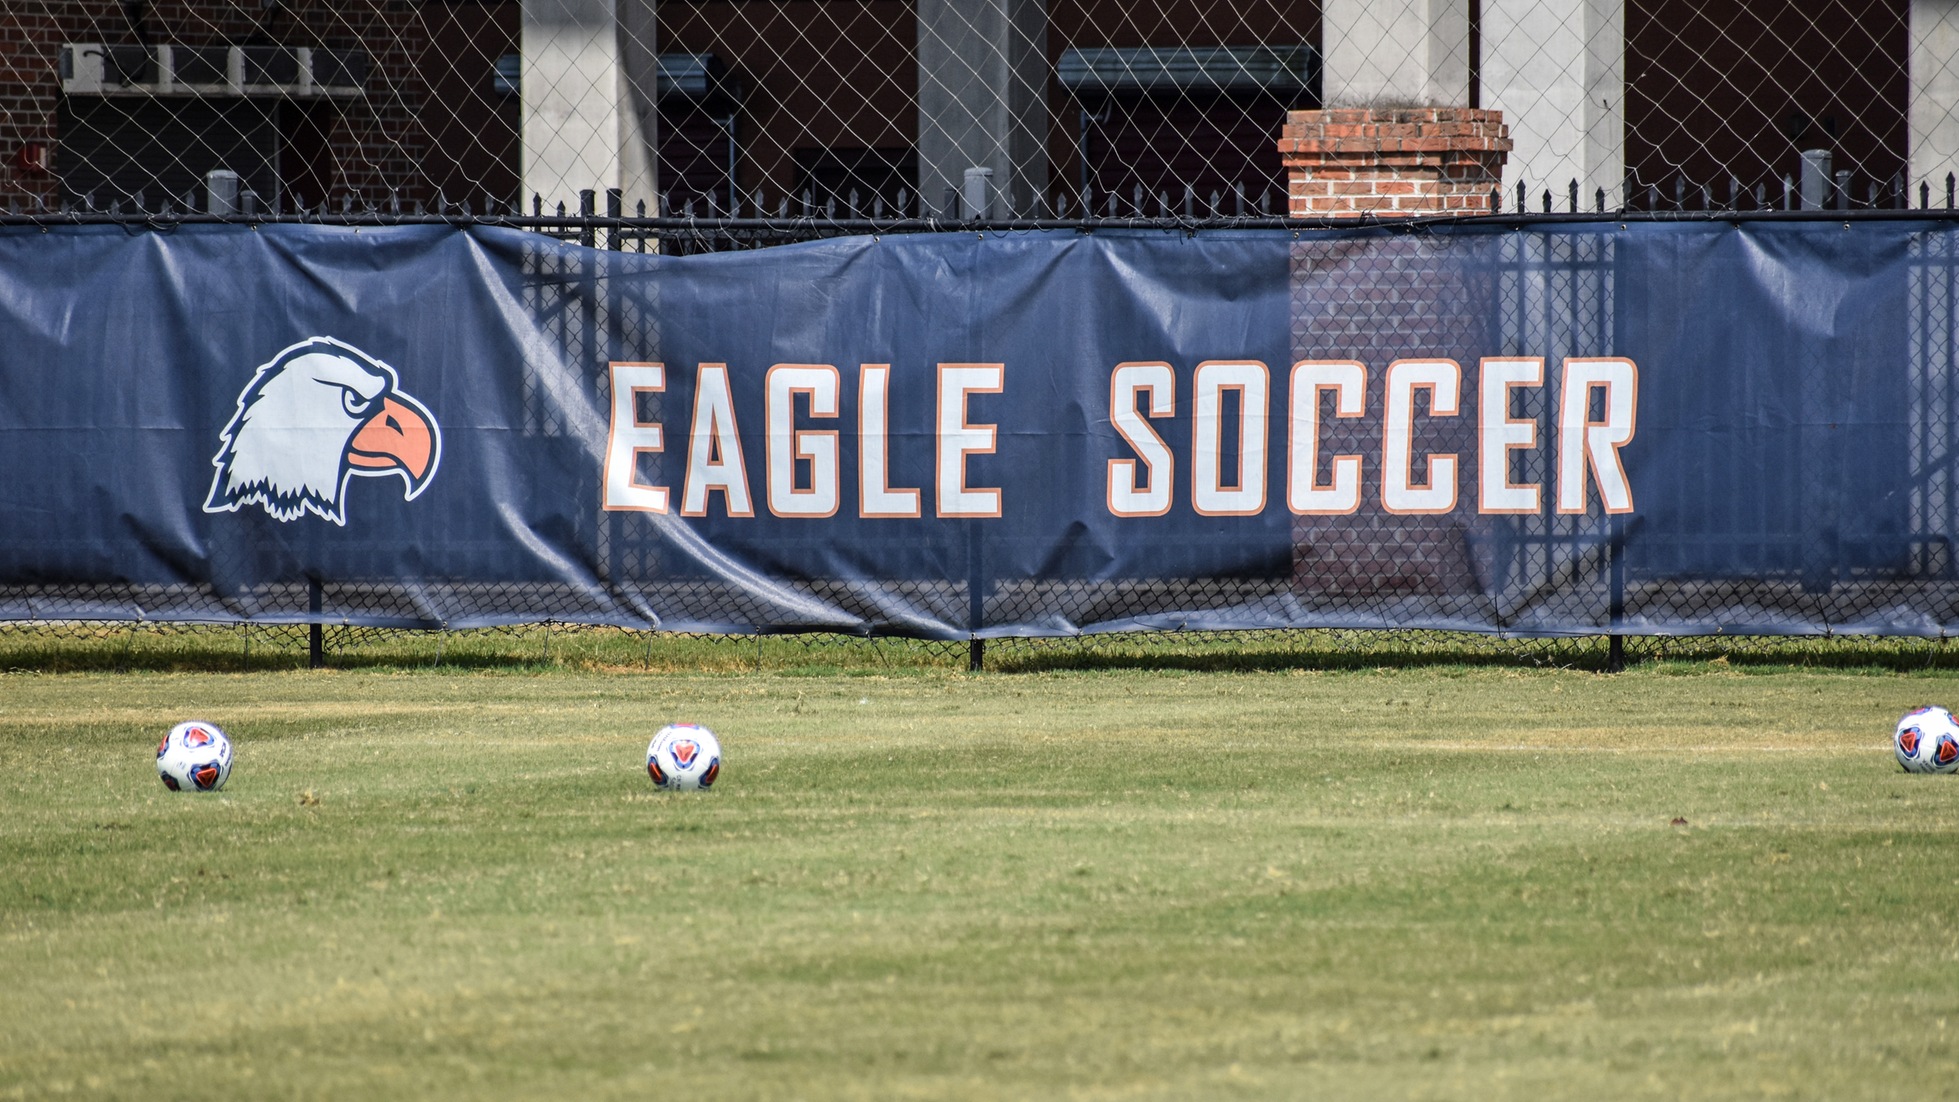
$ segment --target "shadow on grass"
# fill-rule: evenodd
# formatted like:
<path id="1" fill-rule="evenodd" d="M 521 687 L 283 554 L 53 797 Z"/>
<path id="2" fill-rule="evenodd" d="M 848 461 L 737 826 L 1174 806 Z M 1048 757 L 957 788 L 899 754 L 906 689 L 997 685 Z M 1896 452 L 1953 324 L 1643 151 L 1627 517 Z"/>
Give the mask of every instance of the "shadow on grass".
<path id="1" fill-rule="evenodd" d="M 1025 673 L 1110 670 L 1181 670 L 1193 672 L 1282 672 L 1298 670 L 1346 671 L 1397 668 L 1431 668 L 1435 667 L 1575 669 L 1605 671 L 1609 658 L 1602 647 L 1596 656 L 1564 653 L 1555 657 L 1463 649 L 1458 651 L 1384 648 L 1362 652 L 1325 650 L 1178 653 L 1174 648 L 1156 652 L 1116 653 L 1086 650 L 1069 653 L 988 653 L 987 671 L 1003 673 Z"/>
<path id="2" fill-rule="evenodd" d="M 768 673 L 782 676 L 881 675 L 965 672 L 967 642 L 827 634 L 759 636 L 694 635 L 550 624 L 445 632 L 329 627 L 321 635 L 328 670 L 541 673 L 568 670 L 621 673 Z M 1001 674 L 1095 671 L 1283 672 L 1456 667 L 1609 671 L 1612 656 L 1605 636 L 1553 639 L 1495 639 L 1463 632 L 1297 630 L 1169 633 L 988 640 L 984 649 L 984 671 Z M 236 673 L 303 670 L 309 667 L 311 639 L 304 625 L 8 624 L 0 624 L 0 670 L 45 672 Z M 1920 639 L 1713 636 L 1625 639 L 1625 663 L 1687 673 L 1714 667 L 1766 671 L 1802 668 L 1899 673 L 1959 669 L 1959 648 Z"/>
<path id="3" fill-rule="evenodd" d="M 868 639 L 846 636 L 707 636 L 548 624 L 442 632 L 329 626 L 322 634 L 323 666 L 328 670 L 542 673 L 567 670 L 668 673 L 890 673 L 963 668 L 965 644 L 899 639 Z M 305 625 L 28 624 L 0 624 L 0 672 L 57 672 L 234 673 L 306 670 L 311 664 L 311 641 Z"/>

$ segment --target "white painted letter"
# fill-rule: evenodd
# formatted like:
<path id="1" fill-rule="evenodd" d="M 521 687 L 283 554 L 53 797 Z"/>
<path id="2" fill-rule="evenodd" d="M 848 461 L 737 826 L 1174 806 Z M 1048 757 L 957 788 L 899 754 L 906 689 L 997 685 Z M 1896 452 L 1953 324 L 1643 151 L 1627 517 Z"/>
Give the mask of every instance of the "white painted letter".
<path id="1" fill-rule="evenodd" d="M 1193 510 L 1203 516 L 1246 516 L 1260 514 L 1265 506 L 1269 423 L 1269 371 L 1264 363 L 1256 361 L 1207 361 L 1197 366 L 1193 386 Z M 1238 462 L 1230 486 L 1224 482 L 1223 392 L 1237 390 L 1239 399 Z"/>
<path id="2" fill-rule="evenodd" d="M 1454 510 L 1457 498 L 1457 457 L 1455 453 L 1430 454 L 1427 458 L 1428 481 L 1418 484 L 1413 481 L 1414 394 L 1418 390 L 1428 390 L 1430 417 L 1456 416 L 1460 410 L 1461 368 L 1454 360 L 1432 360 L 1403 360 L 1392 363 L 1386 372 L 1382 456 L 1382 504 L 1385 511 L 1396 514 L 1443 514 Z"/>
<path id="3" fill-rule="evenodd" d="M 1630 513 L 1634 508 L 1632 492 L 1617 451 L 1634 437 L 1637 400 L 1637 367 L 1625 358 L 1569 358 L 1565 359 L 1558 434 L 1557 513 L 1584 514 L 1588 507 L 1584 472 L 1590 468 L 1607 514 Z M 1592 392 L 1603 389 L 1603 418 L 1595 420 L 1591 417 Z"/>
<path id="4" fill-rule="evenodd" d="M 915 488 L 894 488 L 890 486 L 889 435 L 889 384 L 891 369 L 889 364 L 865 364 L 860 367 L 859 411 L 859 516 L 867 518 L 915 518 L 921 516 L 920 491 Z"/>
<path id="5" fill-rule="evenodd" d="M 1366 368 L 1352 361 L 1301 361 L 1293 367 L 1290 385 L 1288 504 L 1293 513 L 1301 515 L 1345 515 L 1357 512 L 1361 498 L 1361 456 L 1354 454 L 1335 455 L 1331 462 L 1331 484 L 1318 483 L 1321 400 L 1324 392 L 1331 391 L 1335 397 L 1335 417 L 1356 418 L 1365 415 Z"/>
<path id="6" fill-rule="evenodd" d="M 1112 372 L 1110 388 L 1110 417 L 1113 427 L 1141 461 L 1140 473 L 1137 459 L 1109 459 L 1107 466 L 1107 504 L 1112 515 L 1121 517 L 1163 516 L 1170 509 L 1174 482 L 1174 457 L 1147 419 L 1175 415 L 1175 383 L 1173 369 L 1165 362 L 1121 363 Z M 1138 394 L 1147 395 L 1148 414 L 1138 413 Z"/>
<path id="7" fill-rule="evenodd" d="M 966 459 L 971 454 L 990 454 L 996 449 L 997 425 L 970 423 L 966 420 L 969 394 L 1002 393 L 1004 386 L 1004 365 L 952 363 L 938 365 L 937 428 L 937 517 L 999 517 L 1003 506 L 999 488 L 969 488 L 966 484 Z"/>
<path id="8" fill-rule="evenodd" d="M 795 394 L 806 394 L 811 418 L 834 418 L 839 415 L 840 379 L 837 370 L 829 365 L 780 364 L 771 368 L 765 381 L 766 399 L 767 496 L 770 510 L 775 516 L 817 518 L 834 516 L 840 504 L 840 467 L 839 432 L 795 429 Z M 797 487 L 797 466 L 805 460 L 809 465 L 809 486 Z"/>
<path id="9" fill-rule="evenodd" d="M 683 492 L 682 516 L 705 517 L 709 493 L 716 490 L 723 492 L 725 509 L 729 517 L 753 517 L 753 510 L 726 364 L 703 363 L 698 366 L 693 414 L 690 426 L 687 472 Z"/>
<path id="10" fill-rule="evenodd" d="M 1514 483 L 1510 481 L 1510 460 L 1512 451 L 1537 447 L 1537 424 L 1534 418 L 1518 419 L 1511 417 L 1511 389 L 1520 386 L 1542 387 L 1544 376 L 1543 358 L 1484 358 L 1480 366 L 1479 421 L 1480 425 L 1478 513 L 1489 515 L 1536 515 L 1541 509 L 1541 486 L 1536 483 Z"/>
<path id="11" fill-rule="evenodd" d="M 608 364 L 611 395 L 611 419 L 604 467 L 602 506 L 604 510 L 668 512 L 668 488 L 640 483 L 636 473 L 637 457 L 642 453 L 663 451 L 663 433 L 661 425 L 638 420 L 636 395 L 664 391 L 664 367 L 657 363 L 612 362 Z"/>

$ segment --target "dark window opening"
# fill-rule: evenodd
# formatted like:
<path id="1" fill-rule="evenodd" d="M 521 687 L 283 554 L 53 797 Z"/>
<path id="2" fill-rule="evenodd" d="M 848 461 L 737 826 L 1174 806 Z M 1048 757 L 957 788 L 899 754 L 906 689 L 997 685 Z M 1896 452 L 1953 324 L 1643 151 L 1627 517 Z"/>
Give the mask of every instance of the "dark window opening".
<path id="1" fill-rule="evenodd" d="M 833 199 L 840 215 L 868 216 L 874 214 L 877 200 L 881 199 L 887 211 L 896 212 L 902 200 L 908 213 L 916 213 L 917 163 L 915 152 L 909 148 L 869 148 L 836 147 L 823 149 L 796 149 L 796 192 L 799 200 L 806 192 L 813 205 L 823 209 Z M 856 209 L 850 210 L 853 193 L 856 197 Z"/>

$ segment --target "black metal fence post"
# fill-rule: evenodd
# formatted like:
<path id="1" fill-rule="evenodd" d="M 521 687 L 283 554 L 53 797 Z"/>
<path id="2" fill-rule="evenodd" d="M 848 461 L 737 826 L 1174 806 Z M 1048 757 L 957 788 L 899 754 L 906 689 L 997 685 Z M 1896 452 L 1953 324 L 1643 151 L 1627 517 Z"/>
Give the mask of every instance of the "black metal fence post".
<path id="1" fill-rule="evenodd" d="M 309 668 L 314 669 L 324 668 L 324 659 L 323 625 L 320 618 L 323 611 L 323 586 L 317 578 L 308 578 L 309 643 Z"/>
<path id="2" fill-rule="evenodd" d="M 969 672 L 979 672 L 984 667 L 984 641 L 978 634 L 984 622 L 986 586 L 981 548 L 981 529 L 978 521 L 968 521 L 967 533 L 968 571 L 968 610 L 969 632 L 968 665 Z"/>
<path id="3" fill-rule="evenodd" d="M 1624 637 L 1622 633 L 1625 601 L 1624 527 L 1622 517 L 1615 514 L 1609 519 L 1608 568 L 1609 602 L 1608 623 L 1612 633 L 1608 637 L 1607 671 L 1613 673 L 1622 672 L 1625 666 Z"/>

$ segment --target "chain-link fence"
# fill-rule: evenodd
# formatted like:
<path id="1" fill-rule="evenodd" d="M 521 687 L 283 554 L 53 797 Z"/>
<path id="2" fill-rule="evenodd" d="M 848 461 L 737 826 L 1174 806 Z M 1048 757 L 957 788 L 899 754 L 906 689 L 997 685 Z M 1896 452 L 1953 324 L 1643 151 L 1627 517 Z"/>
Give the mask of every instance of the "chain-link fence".
<path id="1" fill-rule="evenodd" d="M 1959 159 L 1959 7 L 1939 0 L 1719 5 L 1700 0 L 1447 0 L 1114 4 L 1091 0 L 531 0 L 497 3 L 360 0 L 16 0 L 0 11 L 0 221 L 486 221 L 515 225 L 610 252 L 692 253 L 756 248 L 843 234 L 990 226 L 1310 227 L 1356 214 L 1511 218 L 1951 217 Z M 1323 610 L 1413 595 L 1431 620 L 1483 603 L 1527 613 L 1545 577 L 1610 625 L 1732 598 L 1736 582 L 1697 571 L 1692 547 L 1629 572 L 1612 518 L 1543 512 L 1450 534 L 1463 553 L 1436 559 L 1370 520 L 1299 519 L 1263 577 L 1203 582 L 1179 607 L 1304 604 Z M 1955 266 L 1945 237 L 1927 237 L 1914 251 L 1904 317 L 1910 331 L 1908 567 L 1894 553 L 1821 546 L 1776 518 L 1804 516 L 1809 502 L 1766 502 L 1728 535 L 1775 548 L 1775 577 L 1750 581 L 1757 606 L 1836 623 L 1888 602 L 1924 600 L 1951 579 L 1953 367 Z M 1428 300 L 1426 345 L 1469 362 L 1493 349 L 1523 349 L 1552 361 L 1611 349 L 1617 298 L 1610 238 L 1520 236 L 1439 284 L 1422 260 L 1437 244 L 1414 231 L 1366 260 Z M 568 358 L 589 363 L 659 342 L 647 304 L 597 293 L 606 259 L 540 247 L 528 261 L 527 303 Z M 1403 643 L 1340 632 L 1262 633 L 1229 644 L 1191 635 L 1187 645 L 1357 661 L 1399 649 L 1580 665 L 1738 645 L 1597 637 L 1581 642 L 1411 635 Z M 64 608 L 98 599 L 105 617 L 166 603 L 177 617 L 332 619 L 333 610 L 399 611 L 404 622 L 442 622 L 442 608 L 351 580 L 289 584 L 234 602 L 68 585 Z M 388 651 L 389 629 L 263 624 L 163 629 L 146 622 L 97 627 L 59 618 L 2 629 L 15 653 L 65 638 L 202 639 L 271 661 Z M 977 592 L 963 577 L 904 582 L 906 600 L 944 607 L 947 622 L 1045 600 L 1068 617 L 1164 598 L 1133 583 Z M 1393 356 L 1372 297 L 1294 316 L 1293 356 Z M 1163 651 L 1148 641 L 1087 637 L 1057 642 L 990 641 L 992 662 Z M 1352 266 L 1343 243 L 1306 234 L 1292 249 L 1293 279 Z M 656 567 L 605 518 L 594 537 L 606 569 L 630 578 Z M 603 637 L 543 625 L 481 635 L 485 652 Z M 853 642 L 869 654 L 971 662 L 969 643 Z M 562 596 L 511 584 L 501 594 L 513 616 L 571 616 Z M 1940 643 L 1872 643 L 1879 662 L 1941 661 Z M 1828 364 L 1791 363 L 1801 394 L 1830 389 Z M 1533 391 L 1513 414 L 1552 433 L 1550 399 Z M 670 587 L 668 608 L 722 598 L 684 579 Z M 545 402 L 526 402 L 538 438 L 563 436 Z M 1545 455 L 1521 454 L 1517 483 L 1546 482 Z M 1807 654 L 1808 643 L 1759 642 L 1740 651 Z M 1469 332 L 1471 301 L 1498 332 Z"/>
<path id="2" fill-rule="evenodd" d="M 0 204 L 16 212 L 66 211 L 109 215 L 567 217 L 615 215 L 718 225 L 675 242 L 678 249 L 772 244 L 840 223 L 1117 218 L 1176 222 L 1273 219 L 1304 212 L 1298 178 L 1352 182 L 1314 159 L 1349 138 L 1399 153 L 1402 138 L 1360 129 L 1408 108 L 1490 113 L 1503 127 L 1472 182 L 1482 209 L 1645 212 L 1950 207 L 1959 145 L 1959 12 L 1945 0 L 1719 4 L 1700 0 L 1163 0 L 1141 5 L 1095 0 L 453 0 L 15 0 L 0 11 Z M 1288 113 L 1341 111 L 1331 130 L 1287 131 Z"/>
<path id="3" fill-rule="evenodd" d="M 588 395 L 613 387 L 608 364 L 695 361 L 703 316 L 683 307 L 690 269 L 630 253 L 569 247 L 537 235 L 502 235 L 523 336 L 469 361 L 481 440 L 521 442 L 523 469 L 552 484 L 539 524 L 561 541 L 549 555 L 511 555 L 500 508 L 528 509 L 522 487 L 464 483 L 416 504 L 418 524 L 362 526 L 357 535 L 319 522 L 276 534 L 205 501 L 210 534 L 151 561 L 108 509 L 68 535 L 86 567 L 48 551 L 49 527 L 16 526 L 0 538 L 0 615 L 23 619 L 327 621 L 398 627 L 473 626 L 518 620 L 802 630 L 855 626 L 893 634 L 989 635 L 1109 629 L 1112 625 L 1453 627 L 1530 634 L 1711 631 L 1775 623 L 1785 630 L 1853 630 L 1890 621 L 1917 635 L 1952 621 L 1950 454 L 1953 234 L 1915 234 L 1910 279 L 1872 291 L 1897 310 L 1897 339 L 1858 347 L 1879 360 L 1860 404 L 1835 401 L 1847 379 L 1820 347 L 1798 341 L 1771 366 L 1797 426 L 1754 447 L 1786 471 L 1831 455 L 1830 413 L 1912 418 L 1912 434 L 1882 433 L 1885 465 L 1836 463 L 1846 481 L 1790 479 L 1731 492 L 1732 455 L 1683 438 L 1668 451 L 1693 459 L 1658 476 L 1679 521 L 1624 539 L 1624 515 L 1584 497 L 1569 509 L 1530 489 L 1523 506 L 1495 505 L 1458 457 L 1476 454 L 1485 421 L 1531 444 L 1502 449 L 1510 487 L 1566 484 L 1548 447 L 1570 428 L 1544 369 L 1652 338 L 1623 332 L 1621 299 L 1655 292 L 1651 276 L 1620 277 L 1626 251 L 1672 278 L 1702 235 L 1654 235 L 1640 252 L 1614 225 L 1529 232 L 1464 231 L 1259 236 L 1221 254 L 1214 268 L 1257 255 L 1276 292 L 1257 322 L 1271 364 L 1388 363 L 1415 349 L 1446 364 L 1460 403 L 1462 366 L 1493 353 L 1524 369 L 1498 397 L 1504 417 L 1423 416 L 1407 441 L 1409 493 L 1417 454 L 1449 457 L 1443 503 L 1389 501 L 1385 459 L 1370 459 L 1384 496 L 1363 510 L 1356 476 L 1349 505 L 1329 508 L 1215 472 L 1215 506 L 1073 539 L 1042 530 L 1039 499 L 1012 525 L 942 515 L 861 531 L 845 566 L 812 551 L 814 529 L 749 523 L 754 505 L 715 505 L 702 489 L 688 524 L 649 510 L 555 507 L 604 500 Z M 1383 421 L 1417 423 L 1406 417 L 1325 416 L 1314 464 L 1383 452 Z M 1699 385 L 1674 365 L 1674 385 L 1648 389 L 1661 423 L 1692 424 Z M 698 482 L 678 446 L 642 456 L 649 486 Z M 1271 408 L 1279 392 L 1262 361 L 1233 383 L 1240 411 Z M 1876 515 L 1845 509 L 1844 486 L 1916 487 Z M 1023 433 L 1022 463 L 1058 463 L 1065 431 Z M 1222 413 L 1192 421 L 1192 457 L 1224 453 Z M 633 416 L 680 423 L 688 397 L 647 393 Z M 1088 487 L 1090 508 L 1107 510 L 1093 462 L 1047 500 Z M 216 432 L 184 454 L 201 495 Z M 1050 393 L 1066 367 L 1030 353 L 1022 360 Z M 169 405 L 182 391 L 164 381 L 144 404 Z M 514 455 L 492 450 L 470 469 L 501 469 Z M 1096 364 L 1095 389 L 1110 393 L 1109 365 Z M 115 424 L 103 438 L 124 447 L 132 437 Z M 140 520 L 137 529 L 174 530 L 178 523 Z M 1123 308 L 1112 286 L 1097 308 Z M 69 507 L 52 489 L 45 510 Z"/>
<path id="4" fill-rule="evenodd" d="M 693 522 L 635 510 L 575 509 L 546 525 L 578 561 L 569 573 L 542 559 L 509 558 L 473 493 L 436 494 L 415 506 L 426 528 L 378 526 L 347 537 L 324 522 L 278 537 L 236 526 L 165 563 L 188 580 L 115 581 L 119 567 L 85 575 L 46 550 L 45 530 L 18 526 L 0 539 L 0 614 L 20 621 L 251 622 L 244 632 L 435 627 L 519 621 L 927 636 L 956 641 L 1022 633 L 1060 635 L 1168 625 L 1483 630 L 1498 638 L 1598 633 L 1614 662 L 1632 635 L 1769 631 L 1936 636 L 1959 616 L 1951 539 L 1959 524 L 1953 492 L 1959 238 L 1945 229 L 1802 227 L 1782 240 L 1871 238 L 1874 252 L 1904 258 L 1857 296 L 1860 325 L 1840 354 L 1805 332 L 1753 333 L 1759 371 L 1747 378 L 1694 374 L 1693 359 L 1649 360 L 1648 416 L 1675 431 L 1643 514 L 1607 513 L 1602 498 L 1552 508 L 1560 458 L 1544 447 L 1576 424 L 1607 426 L 1609 389 L 1588 388 L 1581 413 L 1546 386 L 1548 368 L 1653 337 L 1625 335 L 1643 317 L 1671 342 L 1686 322 L 1668 284 L 1714 239 L 1753 249 L 1763 240 L 1705 225 L 1628 235 L 1614 223 L 1496 232 L 1490 227 L 1409 227 L 1398 233 L 1236 235 L 1270 252 L 1281 301 L 1266 315 L 1271 363 L 1384 365 L 1416 347 L 1437 363 L 1471 366 L 1491 353 L 1515 372 L 1496 397 L 1457 395 L 1503 412 L 1491 418 L 1407 416 L 1406 455 L 1470 456 L 1488 424 L 1510 435 L 1504 479 L 1455 472 L 1464 505 L 1415 514 L 1353 501 L 1346 511 L 1288 502 L 1231 531 L 1192 515 L 1112 533 L 1106 553 L 1148 545 L 1120 567 L 1063 539 L 1037 569 L 1013 566 L 1015 530 L 965 518 L 886 527 L 853 549 L 858 569 L 839 570 L 808 554 L 812 532 L 711 515 L 705 496 Z M 495 235 L 504 243 L 526 335 L 523 353 L 497 357 L 511 409 L 489 420 L 521 437 L 526 465 L 565 473 L 552 500 L 601 500 L 584 403 L 618 362 L 697 361 L 665 319 L 691 268 L 626 251 L 573 248 L 539 235 Z M 1324 411 L 1313 447 L 1325 465 L 1344 455 L 1383 478 L 1383 419 Z M 1702 402 L 1706 390 L 1761 385 L 1773 391 L 1774 431 L 1750 436 L 1751 406 Z M 680 450 L 648 455 L 643 477 L 667 486 L 683 481 Z M 633 416 L 671 420 L 692 401 L 651 394 Z M 1491 487 L 1528 498 L 1522 507 L 1483 508 Z M 1773 469 L 1777 478 L 1736 478 L 1737 461 Z M 1858 422 L 1856 456 L 1835 421 Z M 190 456 L 207 463 L 216 432 Z"/>

